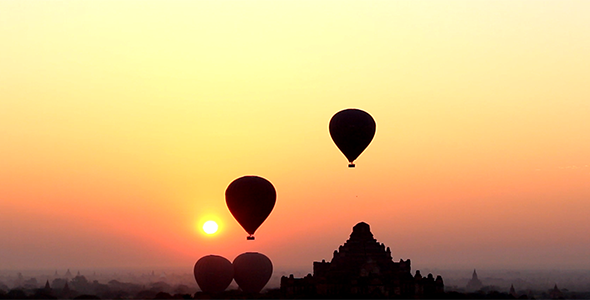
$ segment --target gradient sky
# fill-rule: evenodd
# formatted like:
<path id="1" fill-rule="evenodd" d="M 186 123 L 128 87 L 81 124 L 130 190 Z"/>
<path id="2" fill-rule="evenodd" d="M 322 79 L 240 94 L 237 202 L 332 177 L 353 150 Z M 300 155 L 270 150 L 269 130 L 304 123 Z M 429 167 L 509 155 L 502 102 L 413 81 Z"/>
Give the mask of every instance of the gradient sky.
<path id="1" fill-rule="evenodd" d="M 590 268 L 590 54 L 590 1 L 410 1 L 1 1 L 0 6 L 0 269 L 181 266 L 189 271 L 203 255 L 220 254 L 231 260 L 244 251 L 259 251 L 270 257 L 276 269 L 312 269 L 312 262 L 332 258 L 332 252 L 348 238 L 353 226 L 362 220 L 370 224 L 376 239 L 390 247 L 395 260 L 411 258 L 415 268 Z M 245 175 L 259 175 L 273 182 L 278 194 L 276 207 L 251 242 L 225 206 L 224 191 L 231 181 Z M 378 131 L 353 170 L 329 137 L 328 124 L 332 114 L 349 107 L 364 109 L 376 119 Z M 220 222 L 220 233 L 206 237 L 199 228 L 208 218 Z"/>

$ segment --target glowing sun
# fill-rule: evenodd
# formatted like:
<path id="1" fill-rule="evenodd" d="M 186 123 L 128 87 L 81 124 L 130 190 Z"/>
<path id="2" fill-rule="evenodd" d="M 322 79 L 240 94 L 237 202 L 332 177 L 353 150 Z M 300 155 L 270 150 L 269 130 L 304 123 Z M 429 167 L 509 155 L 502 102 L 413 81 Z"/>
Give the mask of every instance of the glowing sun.
<path id="1" fill-rule="evenodd" d="M 218 224 L 214 221 L 210 221 L 212 220 L 205 222 L 203 226 L 203 231 L 208 234 L 212 234 L 218 231 Z"/>

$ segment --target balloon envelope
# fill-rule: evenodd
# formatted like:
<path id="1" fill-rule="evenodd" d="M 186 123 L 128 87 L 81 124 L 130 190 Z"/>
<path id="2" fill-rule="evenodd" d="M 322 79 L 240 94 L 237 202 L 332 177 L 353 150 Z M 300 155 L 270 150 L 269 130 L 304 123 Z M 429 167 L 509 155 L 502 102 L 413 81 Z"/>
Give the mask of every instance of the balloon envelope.
<path id="1" fill-rule="evenodd" d="M 197 283 L 203 292 L 214 293 L 218 293 L 224 291 L 229 285 L 233 279 L 234 271 L 233 267 L 230 261 L 223 257 L 215 255 L 208 255 L 199 259 L 195 265 L 194 270 L 194 275 Z"/>
<path id="2" fill-rule="evenodd" d="M 250 293 L 257 293 L 261 291 L 268 282 L 272 275 L 273 269 L 271 260 L 263 254 L 255 252 L 246 252 L 236 257 L 233 262 L 234 272 L 234 278 L 236 282 L 243 291 Z"/>
<path id="3" fill-rule="evenodd" d="M 248 239 L 254 239 L 253 234 L 265 220 L 271 212 L 274 207 L 276 200 L 276 191 L 273 185 L 266 179 L 256 176 L 244 176 L 235 180 L 227 187 L 225 195 L 227 206 L 231 213 L 237 221 L 249 235 Z"/>
<path id="4" fill-rule="evenodd" d="M 335 114 L 330 120 L 329 127 L 330 135 L 337 146 L 349 161 L 349 167 L 354 167 L 353 161 L 357 159 L 359 155 L 363 152 L 373 139 L 376 129 L 376 124 L 373 118 L 366 112 L 358 109 L 345 109 Z"/>

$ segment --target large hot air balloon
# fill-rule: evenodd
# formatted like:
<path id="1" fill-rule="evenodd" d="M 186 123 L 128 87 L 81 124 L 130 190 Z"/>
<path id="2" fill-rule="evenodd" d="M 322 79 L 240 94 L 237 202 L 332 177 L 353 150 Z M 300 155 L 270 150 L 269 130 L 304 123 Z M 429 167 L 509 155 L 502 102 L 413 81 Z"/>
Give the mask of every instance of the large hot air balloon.
<path id="1" fill-rule="evenodd" d="M 330 134 L 337 147 L 338 147 L 348 160 L 350 168 L 354 168 L 355 164 L 353 163 L 371 142 L 375 134 L 376 124 L 373 118 L 367 112 L 357 109 L 345 109 L 335 114 L 331 119 L 329 125 Z"/>
<path id="2" fill-rule="evenodd" d="M 246 252 L 236 257 L 233 262 L 234 272 L 234 278 L 236 282 L 243 291 L 249 293 L 257 293 L 261 291 L 268 282 L 272 275 L 273 269 L 271 260 L 263 254 L 255 252 Z"/>
<path id="3" fill-rule="evenodd" d="M 254 233 L 265 220 L 271 212 L 274 207 L 276 200 L 276 192 L 274 186 L 266 179 L 256 176 L 244 176 L 233 181 L 227 188 L 225 194 L 227 206 L 233 216 L 249 235 L 246 239 L 250 240 L 254 240 Z"/>
<path id="4" fill-rule="evenodd" d="M 234 270 L 231 262 L 227 259 L 223 257 L 215 255 L 209 255 L 201 258 L 196 262 L 194 269 L 194 275 L 197 283 L 203 292 L 212 293 L 218 293 L 223 291 L 228 287 L 232 280 L 234 275 Z"/>

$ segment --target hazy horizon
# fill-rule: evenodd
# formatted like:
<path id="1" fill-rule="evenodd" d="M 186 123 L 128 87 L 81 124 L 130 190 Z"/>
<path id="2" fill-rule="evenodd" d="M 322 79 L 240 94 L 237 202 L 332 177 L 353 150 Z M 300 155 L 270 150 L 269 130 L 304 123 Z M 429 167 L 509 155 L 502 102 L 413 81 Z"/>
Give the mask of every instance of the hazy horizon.
<path id="1" fill-rule="evenodd" d="M 477 269 L 478 277 L 488 289 L 506 292 L 512 284 L 519 292 L 530 290 L 537 292 L 542 292 L 551 289 L 554 285 L 558 285 L 560 289 L 579 292 L 590 292 L 590 270 L 537 270 Z M 148 285 L 162 281 L 172 286 L 185 285 L 194 290 L 199 290 L 191 270 L 168 268 L 160 269 L 119 269 L 85 270 L 69 269 L 73 279 L 78 273 L 90 282 L 97 280 L 99 284 L 106 284 L 113 280 L 125 283 Z M 466 286 L 473 273 L 473 269 L 426 269 L 420 269 L 423 276 L 431 273 L 435 276 L 442 275 L 446 291 L 465 291 Z M 38 287 L 44 286 L 46 280 L 52 285 L 54 279 L 65 278 L 66 269 L 59 270 L 15 271 L 0 270 L 0 284 L 10 284 L 10 280 L 16 280 L 20 273 L 24 280 L 35 278 Z M 303 277 L 312 271 L 305 270 L 291 271 L 293 270 L 275 270 L 265 289 L 280 288 L 280 277 L 293 275 L 297 278 Z M 228 289 L 237 289 L 237 284 L 233 281 Z"/>

